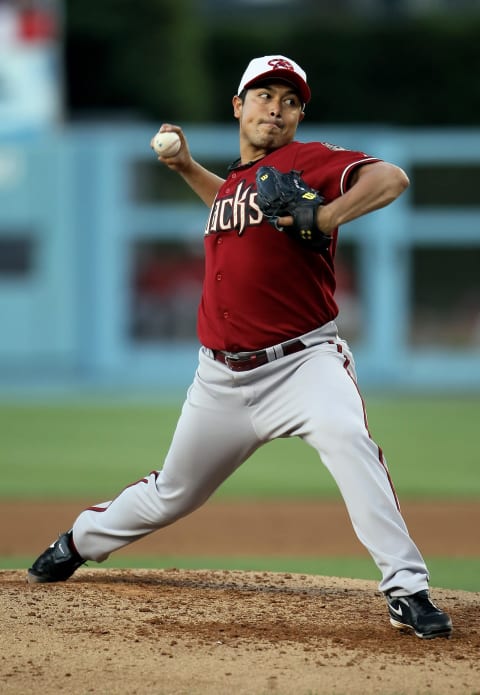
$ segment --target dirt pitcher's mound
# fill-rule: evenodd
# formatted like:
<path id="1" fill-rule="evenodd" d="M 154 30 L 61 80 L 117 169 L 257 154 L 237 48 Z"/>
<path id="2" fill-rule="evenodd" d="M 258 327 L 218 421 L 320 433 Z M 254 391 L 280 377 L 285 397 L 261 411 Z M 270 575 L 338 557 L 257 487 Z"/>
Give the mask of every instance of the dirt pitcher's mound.
<path id="1" fill-rule="evenodd" d="M 0 571 L 0 613 L 3 621 L 0 636 L 0 690 L 3 695 L 81 693 L 180 695 L 279 695 L 382 694 L 480 695 L 480 635 L 479 594 L 449 590 L 432 590 L 432 597 L 453 616 L 454 630 L 453 638 L 424 641 L 390 627 L 384 601 L 374 582 L 266 572 L 149 570 L 107 570 L 82 568 L 66 583 L 46 585 L 27 585 L 24 571 Z"/>

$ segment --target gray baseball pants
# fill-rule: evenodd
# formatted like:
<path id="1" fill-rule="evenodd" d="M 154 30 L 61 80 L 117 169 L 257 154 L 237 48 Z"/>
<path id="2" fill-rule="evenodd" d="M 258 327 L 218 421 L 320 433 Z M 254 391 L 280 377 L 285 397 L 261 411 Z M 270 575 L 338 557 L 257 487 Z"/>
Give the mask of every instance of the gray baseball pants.
<path id="1" fill-rule="evenodd" d="M 410 594 L 428 588 L 428 572 L 420 552 L 410 537 L 401 514 L 382 451 L 370 436 L 364 405 L 357 386 L 353 358 L 347 344 L 338 338 L 336 324 L 332 322 L 299 338 L 309 347 L 303 351 L 271 361 L 250 371 L 235 372 L 213 359 L 211 350 L 200 348 L 198 369 L 189 390 L 163 467 L 123 490 L 113 501 L 103 502 L 82 512 L 73 524 L 73 540 L 78 551 L 85 560 L 103 561 L 114 551 L 154 531 L 170 524 L 200 507 L 233 472 L 262 445 L 276 438 L 297 436 L 315 449 L 338 485 L 357 537 L 371 555 L 382 575 L 379 590 L 397 595 Z"/>

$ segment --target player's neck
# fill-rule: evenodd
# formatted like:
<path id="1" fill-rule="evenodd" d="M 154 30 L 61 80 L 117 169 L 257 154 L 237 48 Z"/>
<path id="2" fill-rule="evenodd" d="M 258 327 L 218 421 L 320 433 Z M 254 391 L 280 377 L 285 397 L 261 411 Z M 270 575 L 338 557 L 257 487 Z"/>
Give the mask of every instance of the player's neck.
<path id="1" fill-rule="evenodd" d="M 269 155 L 269 150 L 265 149 L 261 149 L 250 147 L 240 147 L 240 159 L 242 165 L 246 165 L 257 161 L 264 158 L 268 153 Z"/>
<path id="2" fill-rule="evenodd" d="M 278 145 L 272 146 L 265 145 L 261 146 L 255 145 L 250 141 L 243 141 L 240 138 L 240 160 L 242 165 L 245 165 L 256 162 L 262 159 L 273 152 L 291 143 L 287 142 Z"/>

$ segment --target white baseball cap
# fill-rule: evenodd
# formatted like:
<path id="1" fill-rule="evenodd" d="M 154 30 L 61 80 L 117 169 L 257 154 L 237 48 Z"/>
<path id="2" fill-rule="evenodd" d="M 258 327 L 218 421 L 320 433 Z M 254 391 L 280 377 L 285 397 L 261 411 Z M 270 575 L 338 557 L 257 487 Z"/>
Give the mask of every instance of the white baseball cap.
<path id="1" fill-rule="evenodd" d="M 311 96 L 311 92 L 308 86 L 306 73 L 296 62 L 282 55 L 271 55 L 252 59 L 242 77 L 238 89 L 239 95 L 243 90 L 252 86 L 257 82 L 270 77 L 291 83 L 299 92 L 304 104 L 309 103 Z"/>

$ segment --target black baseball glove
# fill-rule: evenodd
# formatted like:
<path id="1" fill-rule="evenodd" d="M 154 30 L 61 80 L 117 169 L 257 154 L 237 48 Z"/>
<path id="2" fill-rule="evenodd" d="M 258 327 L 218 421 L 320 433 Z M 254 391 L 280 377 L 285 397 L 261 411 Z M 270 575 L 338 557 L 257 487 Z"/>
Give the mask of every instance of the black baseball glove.
<path id="1" fill-rule="evenodd" d="M 261 210 L 275 228 L 284 232 L 289 236 L 316 253 L 327 251 L 333 238 L 318 228 L 316 221 L 317 208 L 324 203 L 324 198 L 314 189 L 308 186 L 302 178 L 300 172 L 293 170 L 286 173 L 282 173 L 272 166 L 263 166 L 258 169 L 256 174 L 257 202 Z M 278 222 L 278 217 L 293 216 L 293 222 L 291 226 L 279 227 Z"/>

